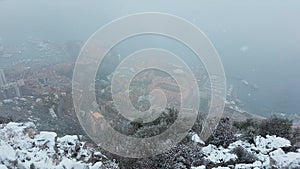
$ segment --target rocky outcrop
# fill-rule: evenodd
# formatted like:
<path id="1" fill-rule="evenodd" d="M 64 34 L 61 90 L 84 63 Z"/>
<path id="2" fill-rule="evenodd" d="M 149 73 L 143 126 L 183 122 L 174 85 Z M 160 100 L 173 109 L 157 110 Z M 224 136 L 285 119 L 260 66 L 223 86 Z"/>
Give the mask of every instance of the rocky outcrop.
<path id="1" fill-rule="evenodd" d="M 201 168 L 234 168 L 239 169 L 258 168 L 264 168 L 268 169 L 275 168 L 281 169 L 282 168 L 300 168 L 300 149 L 293 152 L 286 152 L 283 150 L 292 150 L 290 141 L 280 137 L 272 136 L 261 137 L 260 135 L 255 138 L 255 143 L 253 144 L 247 143 L 249 142 L 239 140 L 230 144 L 227 148 L 221 146 L 217 147 L 213 145 L 209 145 L 202 148 L 202 153 L 205 159 L 210 162 L 209 166 L 205 165 L 193 166 L 192 168 L 196 169 Z"/>
<path id="2" fill-rule="evenodd" d="M 4 164 L 0 168 L 19 168 L 21 169 L 34 168 L 83 168 L 87 169 L 110 168 L 115 169 L 119 168 L 117 164 L 111 161 L 104 155 L 94 147 L 88 146 L 86 142 L 82 140 L 82 136 L 68 135 L 61 137 L 57 137 L 57 134 L 53 132 L 41 131 L 36 131 L 34 123 L 15 123 L 12 122 L 0 125 L 0 164 Z"/>

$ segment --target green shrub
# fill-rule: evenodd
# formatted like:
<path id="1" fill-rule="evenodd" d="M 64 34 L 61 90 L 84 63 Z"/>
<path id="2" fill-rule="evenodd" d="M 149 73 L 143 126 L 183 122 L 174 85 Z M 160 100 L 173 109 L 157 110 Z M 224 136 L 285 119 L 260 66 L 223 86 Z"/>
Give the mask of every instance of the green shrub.
<path id="1" fill-rule="evenodd" d="M 222 118 L 219 122 L 217 127 L 215 131 L 213 133 L 208 139 L 206 143 L 209 144 L 213 144 L 217 146 L 221 146 L 226 147 L 231 143 L 237 140 L 237 139 L 235 136 L 236 133 L 235 130 L 231 124 L 229 118 Z"/>
<path id="2" fill-rule="evenodd" d="M 234 126 L 241 132 L 242 136 L 240 138 L 241 140 L 248 141 L 250 143 L 254 143 L 254 140 L 255 136 L 259 135 L 259 122 L 252 119 L 247 119 L 246 121 L 242 122 L 234 122 L 233 125 Z"/>
<path id="3" fill-rule="evenodd" d="M 281 137 L 283 137 L 289 139 L 291 138 L 292 130 L 292 124 L 293 124 L 292 120 L 280 118 L 276 116 L 272 116 L 272 117 L 262 121 L 259 126 L 259 135 L 265 136 L 268 135 L 275 135 Z"/>
<path id="4" fill-rule="evenodd" d="M 174 123 L 177 118 L 178 113 L 179 113 L 177 109 L 173 108 L 167 108 L 166 111 L 162 112 L 158 118 L 151 122 L 147 123 L 143 123 L 139 121 L 135 121 L 130 123 L 130 125 L 135 126 L 136 130 L 134 131 L 132 135 L 135 137 L 139 138 L 143 138 L 150 137 L 160 134 L 167 129 Z"/>
<path id="5" fill-rule="evenodd" d="M 253 143 L 254 141 L 255 136 L 262 135 L 260 136 L 272 135 L 276 135 L 276 136 L 285 138 L 290 139 L 292 134 L 292 121 L 288 119 L 280 118 L 276 116 L 272 116 L 269 118 L 261 121 L 261 122 L 250 119 L 247 120 L 243 122 L 235 122 L 233 125 L 240 130 L 240 131 L 242 135 L 240 139 L 250 141 L 248 142 Z"/>

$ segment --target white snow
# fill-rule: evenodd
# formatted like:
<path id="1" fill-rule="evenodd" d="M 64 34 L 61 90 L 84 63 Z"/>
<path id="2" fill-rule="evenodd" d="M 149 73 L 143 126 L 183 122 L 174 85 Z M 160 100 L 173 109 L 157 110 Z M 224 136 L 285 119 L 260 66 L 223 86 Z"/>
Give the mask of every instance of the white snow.
<path id="1" fill-rule="evenodd" d="M 3 152 L 1 153 L 0 154 L 0 161 L 4 161 L 7 160 L 11 161 L 15 160 L 16 156 L 16 154 L 14 150 L 10 145 L 6 143 L 2 140 L 0 140 L 0 152 Z"/>
<path id="2" fill-rule="evenodd" d="M 78 169 L 76 168 L 80 169 L 83 169 L 88 167 L 88 165 L 81 162 L 78 162 L 78 161 L 66 158 L 63 158 L 61 162 L 57 167 L 58 168 L 62 168 L 73 169 L 71 168 Z"/>
<path id="3" fill-rule="evenodd" d="M 271 151 L 278 148 L 286 147 L 290 147 L 291 145 L 290 141 L 286 139 L 274 136 L 271 136 L 267 135 L 266 138 L 260 136 L 256 137 L 255 142 L 256 147 L 264 154 L 266 154 Z"/>
<path id="4" fill-rule="evenodd" d="M 0 124 L 0 163 L 5 165 L 0 165 L 0 169 L 8 167 L 19 168 L 28 168 L 32 165 L 39 168 L 50 168 L 54 169 L 69 168 L 79 168 L 94 169 L 98 168 L 104 164 L 100 160 L 102 157 L 106 158 L 102 153 L 90 147 L 86 146 L 85 142 L 78 140 L 81 138 L 77 136 L 67 135 L 63 137 L 57 137 L 57 133 L 42 131 L 38 133 L 35 128 L 35 126 L 32 122 L 26 123 L 12 123 L 12 122 L 5 125 Z M 98 159 L 99 161 L 94 164 L 90 162 L 92 158 L 97 160 Z M 94 158 L 95 156 L 100 158 Z"/>
<path id="5" fill-rule="evenodd" d="M 196 142 L 197 143 L 201 143 L 199 144 L 205 145 L 204 141 L 202 141 L 198 135 L 198 133 L 197 135 L 196 133 L 192 135 L 192 141 Z"/>
<path id="6" fill-rule="evenodd" d="M 55 169 L 66 168 L 79 168 L 96 169 L 104 165 L 100 159 L 107 159 L 101 152 L 97 151 L 93 148 L 86 146 L 85 142 L 81 141 L 82 136 L 67 135 L 63 137 L 58 137 L 56 133 L 43 131 L 40 132 L 36 131 L 35 126 L 32 122 L 24 123 L 14 123 L 12 122 L 5 125 L 0 124 L 0 169 L 11 168 L 17 164 L 16 168 L 30 168 L 31 165 L 41 168 L 51 168 Z M 257 157 L 257 161 L 251 164 L 236 164 L 234 167 L 239 169 L 244 168 L 269 168 L 273 167 L 278 168 L 300 168 L 300 151 L 294 152 L 289 152 L 285 153 L 282 149 L 283 148 L 292 146 L 289 140 L 275 136 L 269 136 L 263 137 L 259 136 L 255 138 L 255 143 L 251 144 L 245 141 L 240 140 L 230 144 L 227 148 L 221 147 L 217 147 L 211 144 L 202 148 L 202 152 L 205 159 L 215 164 L 223 164 L 230 161 L 235 161 L 239 158 L 231 151 L 236 148 L 240 147 Z M 198 143 L 202 143 L 202 139 L 194 132 L 192 136 L 192 141 Z M 197 167 L 192 167 L 192 169 L 205 169 L 205 166 L 199 166 Z M 99 159 L 94 165 L 89 159 Z"/>
<path id="7" fill-rule="evenodd" d="M 78 136 L 74 135 L 65 135 L 65 136 L 58 138 L 57 139 L 58 142 L 76 142 L 74 141 L 78 140 Z"/>
<path id="8" fill-rule="evenodd" d="M 191 167 L 191 169 L 206 169 L 206 166 L 202 165 L 203 166 Z"/>
<path id="9" fill-rule="evenodd" d="M 228 162 L 228 161 L 237 159 L 237 157 L 236 155 L 229 152 L 230 151 L 229 149 L 225 149 L 222 147 L 217 148 L 215 145 L 209 145 L 207 146 L 202 148 L 202 151 L 205 156 L 205 158 L 209 160 L 214 163 L 219 163 Z"/>
<path id="10" fill-rule="evenodd" d="M 253 168 L 257 169 L 262 168 L 269 168 L 273 167 L 278 168 L 285 168 L 289 167 L 296 168 L 300 168 L 300 152 L 291 152 L 285 153 L 281 148 L 288 147 L 292 146 L 291 145 L 290 141 L 286 139 L 280 137 L 274 136 L 266 136 L 266 138 L 259 136 L 255 137 L 255 144 L 251 144 L 245 141 L 240 140 L 230 144 L 227 148 L 219 147 L 215 147 L 217 146 L 211 144 L 207 146 L 202 148 L 202 151 L 206 159 L 215 164 L 222 164 L 231 160 L 235 161 L 238 157 L 231 151 L 237 147 L 241 147 L 248 152 L 254 155 L 258 160 L 251 164 L 236 164 L 235 167 L 237 169 L 244 169 Z"/>
<path id="11" fill-rule="evenodd" d="M 289 166 L 291 168 L 295 168 L 300 167 L 300 153 L 290 152 L 286 153 L 280 148 L 270 153 L 271 161 L 277 166 L 275 167 L 281 168 L 285 168 L 283 167 Z"/>
<path id="12" fill-rule="evenodd" d="M 249 169 L 253 168 L 257 169 L 262 168 L 262 163 L 259 161 L 255 161 L 254 163 L 250 164 L 239 164 L 235 165 L 235 169 Z"/>
<path id="13" fill-rule="evenodd" d="M 3 165 L 0 164 L 0 169 L 7 169 L 7 167 Z"/>
<path id="14" fill-rule="evenodd" d="M 96 163 L 91 167 L 89 168 L 92 169 L 97 169 L 102 168 L 100 167 L 104 164 L 102 162 L 98 162 Z"/>
<path id="15" fill-rule="evenodd" d="M 228 167 L 223 167 L 219 166 L 221 167 L 215 167 L 211 169 L 231 169 Z"/>

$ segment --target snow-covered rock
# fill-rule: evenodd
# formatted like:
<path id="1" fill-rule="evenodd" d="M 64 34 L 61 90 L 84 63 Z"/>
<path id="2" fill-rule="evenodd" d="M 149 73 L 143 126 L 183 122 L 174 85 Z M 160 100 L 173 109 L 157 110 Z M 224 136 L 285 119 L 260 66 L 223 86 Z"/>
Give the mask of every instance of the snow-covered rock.
<path id="1" fill-rule="evenodd" d="M 206 159 L 214 163 L 223 163 L 227 162 L 231 160 L 236 160 L 237 158 L 238 157 L 234 154 L 230 153 L 230 151 L 229 149 L 225 149 L 222 147 L 217 148 L 215 145 L 209 145 L 207 146 L 202 148 L 202 151 L 205 156 Z"/>
<path id="2" fill-rule="evenodd" d="M 0 169 L 13 168 L 49 168 L 53 169 L 70 168 L 97 169 L 102 167 L 105 168 L 118 168 L 117 164 L 108 160 L 106 156 L 105 156 L 94 147 L 87 146 L 86 142 L 82 141 L 82 136 L 67 135 L 59 138 L 56 133 L 43 131 L 39 132 L 35 129 L 35 125 L 31 122 L 27 123 L 14 123 L 12 122 L 7 124 L 0 124 Z M 261 168 L 300 168 L 300 151 L 292 152 L 284 152 L 282 148 L 287 148 L 291 146 L 290 140 L 274 136 L 269 136 L 263 137 L 259 136 L 255 138 L 255 143 L 251 144 L 245 141 L 240 140 L 232 143 L 226 148 L 220 146 L 220 147 L 210 144 L 196 151 L 203 154 L 205 160 L 210 164 L 216 164 L 212 167 L 223 166 L 224 169 L 230 168 L 245 169 L 252 168 L 256 169 Z M 238 164 L 239 158 L 234 150 L 239 147 L 256 157 L 251 163 L 245 164 Z M 191 139 L 194 142 L 203 144 L 200 138 L 197 134 L 193 133 L 192 132 Z M 202 166 L 192 167 L 192 169 L 205 169 L 204 163 Z M 229 161 L 237 164 L 230 166 L 226 166 Z M 199 144 L 190 144 L 194 146 L 199 146 Z M 109 163 L 109 167 L 105 166 Z M 222 167 L 218 167 L 218 169 L 222 169 Z"/>
<path id="3" fill-rule="evenodd" d="M 96 163 L 91 167 L 89 168 L 92 169 L 100 169 L 103 165 L 103 163 L 102 162 L 98 162 Z"/>
<path id="4" fill-rule="evenodd" d="M 259 161 L 255 161 L 254 163 L 250 164 L 237 164 L 235 165 L 235 169 L 250 169 L 255 168 L 253 169 L 258 169 L 262 168 L 262 163 Z"/>
<path id="5" fill-rule="evenodd" d="M 0 163 L 0 169 L 7 169 L 7 167 L 5 165 L 1 165 Z"/>
<path id="6" fill-rule="evenodd" d="M 81 162 L 71 159 L 65 158 L 63 158 L 59 165 L 58 164 L 57 168 L 61 168 L 72 169 L 72 168 L 77 169 L 75 168 L 82 169 L 89 169 L 89 168 L 88 164 L 85 164 Z"/>
<path id="7" fill-rule="evenodd" d="M 0 140 L 0 152 L 4 152 L 2 153 L 0 153 L 0 158 L 1 162 L 3 160 L 8 160 L 12 161 L 16 159 L 16 155 L 14 150 L 10 145 L 6 143 L 2 140 Z"/>
<path id="8" fill-rule="evenodd" d="M 248 150 L 251 150 L 252 147 L 254 147 L 256 146 L 245 141 L 244 141 L 239 140 L 235 142 L 230 144 L 228 147 L 228 149 L 232 149 L 231 150 L 235 148 L 240 146 Z"/>
<path id="9" fill-rule="evenodd" d="M 104 165 L 101 160 L 105 160 L 110 165 L 115 166 L 112 168 L 118 168 L 117 164 L 109 160 L 100 152 L 91 147 L 86 146 L 86 142 L 80 141 L 80 136 L 75 136 L 67 135 L 63 137 L 57 137 L 57 133 L 43 131 L 37 132 L 33 123 L 15 123 L 11 122 L 11 123 L 0 125 L 0 163 L 5 165 L 0 165 L 0 169 L 5 167 L 12 168 L 49 168 L 53 169 L 70 168 L 75 168 L 98 169 L 99 167 Z"/>
<path id="10" fill-rule="evenodd" d="M 221 166 L 217 167 L 212 168 L 214 169 L 231 169 L 228 167 L 224 167 Z"/>
<path id="11" fill-rule="evenodd" d="M 281 148 L 278 149 L 270 153 L 271 163 L 272 166 L 279 168 L 284 168 L 288 167 L 293 168 L 300 168 L 300 153 L 292 152 L 285 153 Z"/>
<path id="12" fill-rule="evenodd" d="M 193 141 L 200 144 L 205 145 L 204 141 L 202 141 L 198 135 L 199 134 L 194 133 L 192 136 L 191 140 L 192 138 L 192 142 Z"/>
<path id="13" fill-rule="evenodd" d="M 191 167 L 191 169 L 206 169 L 206 166 L 202 165 L 203 166 Z"/>
<path id="14" fill-rule="evenodd" d="M 1 162 L 5 165 L 11 165 L 16 159 L 16 154 L 14 150 L 10 145 L 6 143 L 2 140 L 0 140 L 0 162 L 3 161 Z"/>
<path id="15" fill-rule="evenodd" d="M 227 148 L 219 147 L 215 147 L 217 146 L 211 144 L 207 146 L 202 148 L 203 153 L 205 157 L 205 159 L 215 164 L 223 164 L 231 160 L 237 162 L 238 158 L 236 154 L 235 155 L 233 150 L 238 147 L 242 148 L 249 153 L 256 157 L 257 160 L 253 163 L 245 164 L 235 164 L 235 169 L 244 169 L 253 168 L 257 169 L 262 168 L 273 168 L 271 167 L 280 168 L 300 168 L 300 152 L 290 152 L 286 153 L 281 149 L 287 147 L 291 147 L 291 144 L 289 140 L 280 137 L 274 136 L 269 136 L 263 137 L 259 136 L 255 138 L 255 144 L 251 144 L 245 141 L 239 140 L 230 144 Z"/>
<path id="16" fill-rule="evenodd" d="M 267 135 L 266 138 L 259 136 L 256 137 L 255 142 L 256 147 L 264 154 L 266 154 L 273 150 L 284 147 L 289 147 L 291 146 L 291 142 L 288 140 L 280 137 L 272 136 Z"/>

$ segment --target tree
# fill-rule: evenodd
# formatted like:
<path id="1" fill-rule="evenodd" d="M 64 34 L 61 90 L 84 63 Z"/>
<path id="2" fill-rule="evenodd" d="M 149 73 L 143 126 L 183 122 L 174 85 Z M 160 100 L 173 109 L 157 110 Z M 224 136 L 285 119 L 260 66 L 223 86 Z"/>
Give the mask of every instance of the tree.
<path id="1" fill-rule="evenodd" d="M 231 143 L 237 140 L 237 139 L 235 136 L 235 132 L 233 127 L 230 122 L 229 118 L 222 118 L 219 122 L 219 123 L 216 129 L 212 135 L 211 135 L 207 141 L 207 144 L 213 144 L 217 146 L 221 146 L 226 147 Z"/>

